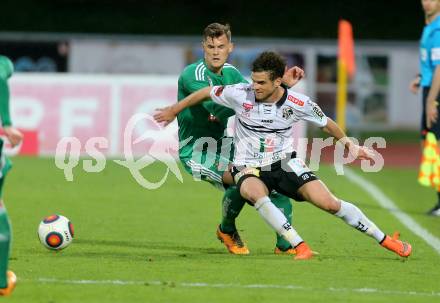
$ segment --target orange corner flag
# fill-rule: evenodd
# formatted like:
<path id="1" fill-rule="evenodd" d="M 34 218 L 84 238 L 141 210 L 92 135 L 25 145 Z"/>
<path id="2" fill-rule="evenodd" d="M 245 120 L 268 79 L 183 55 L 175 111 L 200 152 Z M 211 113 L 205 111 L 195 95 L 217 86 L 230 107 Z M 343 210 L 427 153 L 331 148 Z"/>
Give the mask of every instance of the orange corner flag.
<path id="1" fill-rule="evenodd" d="M 338 45 L 339 51 L 338 56 L 339 60 L 342 60 L 347 70 L 349 77 L 353 77 L 355 70 L 355 66 L 354 43 L 352 26 L 349 21 L 343 20 L 339 20 L 338 41 Z"/>
<path id="2" fill-rule="evenodd" d="M 355 64 L 354 43 L 352 27 L 348 21 L 340 19 L 338 29 L 338 58 L 337 91 L 336 114 L 336 122 L 344 132 L 346 128 L 346 109 L 348 85 L 347 75 L 351 79 L 355 73 Z"/>

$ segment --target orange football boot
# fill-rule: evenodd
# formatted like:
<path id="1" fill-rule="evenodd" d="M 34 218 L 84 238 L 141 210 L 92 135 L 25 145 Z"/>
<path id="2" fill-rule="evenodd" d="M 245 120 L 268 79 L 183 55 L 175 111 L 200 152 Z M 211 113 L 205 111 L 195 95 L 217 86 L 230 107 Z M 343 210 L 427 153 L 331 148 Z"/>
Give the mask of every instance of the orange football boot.
<path id="1" fill-rule="evenodd" d="M 295 247 L 296 252 L 296 256 L 293 258 L 296 260 L 305 260 L 310 259 L 313 257 L 313 253 L 309 246 L 304 242 L 301 243 Z"/>
<path id="2" fill-rule="evenodd" d="M 291 247 L 288 249 L 284 251 L 277 247 L 275 247 L 274 252 L 274 254 L 279 255 L 296 255 L 296 249 L 295 249 L 292 247 Z"/>
<path id="3" fill-rule="evenodd" d="M 291 247 L 285 251 L 284 251 L 277 247 L 275 247 L 274 252 L 274 254 L 279 255 L 296 255 L 296 249 Z M 320 253 L 312 250 L 312 254 L 315 255 L 319 255 Z"/>
<path id="4" fill-rule="evenodd" d="M 9 296 L 13 291 L 16 285 L 17 278 L 16 277 L 15 273 L 9 270 L 7 272 L 7 287 L 5 288 L 0 288 L 0 296 Z"/>
<path id="5" fill-rule="evenodd" d="M 392 237 L 386 235 L 385 239 L 382 241 L 381 245 L 389 250 L 394 252 L 399 255 L 403 257 L 409 257 L 412 251 L 412 247 L 409 243 L 401 241 L 399 239 L 400 234 L 397 232 L 395 232 Z"/>
<path id="6" fill-rule="evenodd" d="M 240 237 L 238 231 L 236 231 L 232 234 L 224 233 L 220 230 L 220 225 L 219 225 L 216 232 L 217 236 L 217 237 L 226 247 L 231 254 L 242 255 L 246 255 L 250 253 L 249 250 L 243 242 Z"/>

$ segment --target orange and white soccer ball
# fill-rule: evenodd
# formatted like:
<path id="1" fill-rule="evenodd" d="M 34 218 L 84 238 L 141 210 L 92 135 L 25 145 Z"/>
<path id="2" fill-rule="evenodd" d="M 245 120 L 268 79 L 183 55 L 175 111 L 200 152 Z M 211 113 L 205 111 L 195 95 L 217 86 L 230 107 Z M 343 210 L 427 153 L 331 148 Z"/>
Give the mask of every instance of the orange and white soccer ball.
<path id="1" fill-rule="evenodd" d="M 74 234 L 74 230 L 73 225 L 68 218 L 61 215 L 50 215 L 42 220 L 39 225 L 38 231 L 38 235 L 41 243 L 47 248 L 53 250 L 60 250 L 70 245 L 73 240 Z"/>

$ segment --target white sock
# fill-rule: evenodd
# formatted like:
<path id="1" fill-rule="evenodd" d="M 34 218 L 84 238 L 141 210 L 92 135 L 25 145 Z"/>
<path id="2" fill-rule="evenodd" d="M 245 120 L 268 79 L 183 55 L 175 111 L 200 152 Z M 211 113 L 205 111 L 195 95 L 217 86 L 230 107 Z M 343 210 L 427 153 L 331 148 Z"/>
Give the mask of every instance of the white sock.
<path id="1" fill-rule="evenodd" d="M 368 235 L 380 242 L 384 239 L 385 235 L 377 226 L 366 217 L 360 209 L 351 203 L 340 200 L 341 204 L 341 208 L 335 215 L 339 217 L 344 220 L 347 224 Z"/>
<path id="2" fill-rule="evenodd" d="M 294 247 L 304 241 L 290 224 L 282 212 L 273 204 L 268 196 L 266 196 L 257 200 L 254 206 L 261 216 L 277 233 L 283 237 Z"/>

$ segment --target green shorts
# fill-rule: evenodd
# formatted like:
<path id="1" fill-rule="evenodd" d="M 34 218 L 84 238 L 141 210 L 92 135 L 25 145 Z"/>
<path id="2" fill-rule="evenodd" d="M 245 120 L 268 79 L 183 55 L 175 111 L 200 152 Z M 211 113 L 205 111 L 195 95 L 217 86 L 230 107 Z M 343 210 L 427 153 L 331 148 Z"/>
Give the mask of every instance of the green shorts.
<path id="1" fill-rule="evenodd" d="M 228 166 L 231 161 L 231 159 L 223 156 L 219 153 L 206 151 L 199 155 L 195 155 L 194 153 L 192 158 L 181 158 L 181 161 L 186 171 L 193 176 L 194 179 L 200 181 L 200 180 L 205 181 L 210 183 L 220 190 L 224 190 L 224 187 L 222 179 L 224 172 L 228 170 Z"/>

